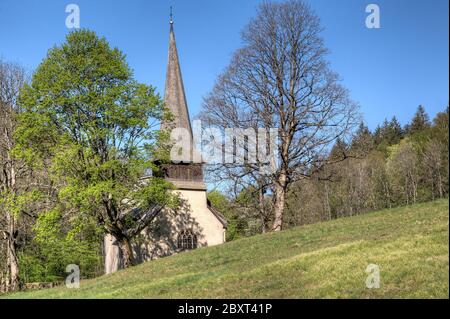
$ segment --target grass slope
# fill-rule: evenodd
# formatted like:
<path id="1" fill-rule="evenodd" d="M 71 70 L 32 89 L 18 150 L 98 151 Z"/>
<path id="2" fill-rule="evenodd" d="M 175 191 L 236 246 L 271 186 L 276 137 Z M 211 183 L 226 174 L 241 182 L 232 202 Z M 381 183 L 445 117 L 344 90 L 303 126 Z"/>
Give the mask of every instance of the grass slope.
<path id="1" fill-rule="evenodd" d="M 80 289 L 68 289 L 64 287 L 38 291 L 21 292 L 7 297 L 24 298 L 407 298 L 449 298 L 449 214 L 448 199 L 424 204 L 388 210 L 301 227 L 279 233 L 272 233 L 234 241 L 220 246 L 199 249 L 146 263 L 108 276 L 82 281 Z M 365 285 L 366 274 L 365 269 L 370 262 L 379 265 L 381 273 L 380 289 L 367 289 Z"/>

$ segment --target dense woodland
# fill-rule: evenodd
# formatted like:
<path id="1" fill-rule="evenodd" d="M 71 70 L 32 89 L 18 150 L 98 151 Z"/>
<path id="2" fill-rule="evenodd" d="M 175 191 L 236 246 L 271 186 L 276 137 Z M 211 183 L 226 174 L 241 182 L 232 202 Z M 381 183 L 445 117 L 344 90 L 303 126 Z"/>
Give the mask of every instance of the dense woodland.
<path id="1" fill-rule="evenodd" d="M 136 82 L 122 52 L 91 31 L 79 30 L 69 34 L 64 43 L 51 49 L 30 77 L 21 66 L 0 60 L 0 292 L 20 289 L 26 282 L 53 282 L 65 279 L 67 264 L 80 265 L 82 279 L 103 274 L 102 238 L 106 233 L 117 237 L 126 268 L 134 264 L 131 244 L 140 231 L 152 223 L 164 207 L 176 208 L 179 202 L 166 181 L 151 176 L 144 184 L 141 178 L 148 169 L 157 170 L 150 158 L 168 159 L 168 133 L 159 130 L 159 122 L 171 118 L 153 87 Z M 322 29 L 318 17 L 303 1 L 289 1 L 284 3 L 263 2 L 256 16 L 242 32 L 243 47 L 236 51 L 229 66 L 218 79 L 214 88 L 206 98 L 200 117 L 208 125 L 219 128 L 276 128 L 279 136 L 278 151 L 280 162 L 269 175 L 260 173 L 267 163 L 260 157 L 256 163 L 206 166 L 205 171 L 211 186 L 222 180 L 221 186 L 208 194 L 209 201 L 228 218 L 227 240 L 388 208 L 449 197 L 449 148 L 448 107 L 431 119 L 421 105 L 410 122 L 402 126 L 395 117 L 382 123 L 373 132 L 362 122 L 358 107 L 327 63 L 327 52 L 320 34 Z"/>

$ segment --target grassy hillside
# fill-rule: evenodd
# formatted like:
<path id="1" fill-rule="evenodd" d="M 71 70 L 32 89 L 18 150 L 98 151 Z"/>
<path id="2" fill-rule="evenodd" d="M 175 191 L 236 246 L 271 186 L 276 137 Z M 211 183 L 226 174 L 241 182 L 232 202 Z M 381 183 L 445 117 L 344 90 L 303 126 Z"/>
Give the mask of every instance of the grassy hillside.
<path id="1" fill-rule="evenodd" d="M 235 241 L 219 246 L 201 249 L 150 262 L 110 275 L 91 280 L 82 281 L 80 289 L 69 289 L 62 287 L 52 289 L 17 293 L 8 297 L 23 298 L 248 298 L 403 298 L 407 297 L 448 298 L 449 294 L 449 214 L 448 199 L 434 202 L 384 211 L 301 227 L 279 233 L 273 233 Z M 365 288 L 366 266 L 371 263 L 379 265 L 381 272 L 381 282 L 379 290 Z"/>

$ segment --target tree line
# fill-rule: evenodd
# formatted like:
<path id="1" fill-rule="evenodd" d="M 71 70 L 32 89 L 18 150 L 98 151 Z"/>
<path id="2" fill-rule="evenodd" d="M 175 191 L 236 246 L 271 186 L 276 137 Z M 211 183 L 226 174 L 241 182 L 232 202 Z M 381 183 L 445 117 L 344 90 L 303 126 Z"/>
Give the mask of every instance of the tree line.
<path id="1" fill-rule="evenodd" d="M 328 156 L 332 158 L 346 158 L 345 160 L 327 166 L 316 172 L 309 178 L 293 183 L 288 190 L 284 227 L 286 228 L 366 213 L 382 209 L 414 204 L 449 197 L 449 111 L 448 107 L 436 115 L 431 122 L 423 106 L 419 106 L 411 122 L 402 127 L 395 116 L 390 121 L 386 120 L 372 131 L 362 122 L 349 142 L 337 140 Z M 257 186 L 231 191 L 232 196 L 225 196 L 223 191 L 216 190 L 208 194 L 210 200 L 227 214 L 230 223 L 227 235 L 229 240 L 264 232 L 274 219 L 273 205 L 274 199 L 271 191 L 266 191 L 262 194 Z"/>

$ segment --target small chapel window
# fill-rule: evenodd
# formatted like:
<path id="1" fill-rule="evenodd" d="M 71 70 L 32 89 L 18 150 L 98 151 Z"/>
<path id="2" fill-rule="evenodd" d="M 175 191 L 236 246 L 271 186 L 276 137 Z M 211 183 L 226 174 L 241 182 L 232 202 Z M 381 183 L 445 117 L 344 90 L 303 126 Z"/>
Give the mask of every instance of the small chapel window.
<path id="1" fill-rule="evenodd" d="M 178 248 L 179 249 L 183 250 L 187 250 L 196 249 L 197 247 L 197 236 L 190 231 L 182 231 L 178 236 L 177 244 Z"/>

